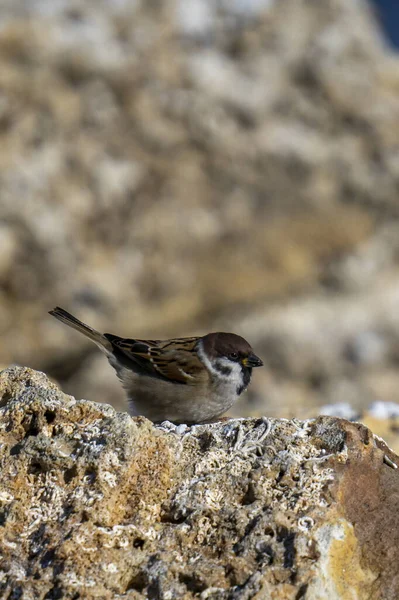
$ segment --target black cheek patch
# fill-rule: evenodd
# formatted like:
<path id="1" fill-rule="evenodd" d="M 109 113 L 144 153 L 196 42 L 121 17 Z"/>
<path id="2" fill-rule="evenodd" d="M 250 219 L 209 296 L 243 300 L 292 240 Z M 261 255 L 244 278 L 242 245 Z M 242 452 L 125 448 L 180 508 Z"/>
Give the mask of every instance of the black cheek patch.
<path id="1" fill-rule="evenodd" d="M 229 366 L 223 365 L 217 362 L 215 362 L 214 367 L 219 373 L 225 376 L 227 376 L 231 374 L 232 370 Z"/>

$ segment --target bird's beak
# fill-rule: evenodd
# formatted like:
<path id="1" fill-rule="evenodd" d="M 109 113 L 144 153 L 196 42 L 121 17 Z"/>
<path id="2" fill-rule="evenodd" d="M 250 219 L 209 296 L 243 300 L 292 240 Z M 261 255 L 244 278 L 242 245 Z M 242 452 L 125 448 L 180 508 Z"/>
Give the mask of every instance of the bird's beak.
<path id="1" fill-rule="evenodd" d="M 263 366 L 263 361 L 258 357 L 254 354 L 252 353 L 242 360 L 242 365 L 245 367 L 251 367 L 249 368 L 255 367 L 259 367 Z"/>

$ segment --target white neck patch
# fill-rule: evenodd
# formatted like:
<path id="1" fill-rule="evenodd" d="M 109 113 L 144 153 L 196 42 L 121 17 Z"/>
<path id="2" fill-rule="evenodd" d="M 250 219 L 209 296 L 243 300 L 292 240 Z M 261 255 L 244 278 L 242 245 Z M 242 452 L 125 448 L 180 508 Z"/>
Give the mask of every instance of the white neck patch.
<path id="1" fill-rule="evenodd" d="M 198 356 L 208 370 L 214 377 L 227 383 L 236 389 L 243 385 L 243 377 L 242 368 L 240 364 L 223 357 L 215 359 L 213 362 L 209 359 L 204 350 L 202 339 L 198 345 Z"/>

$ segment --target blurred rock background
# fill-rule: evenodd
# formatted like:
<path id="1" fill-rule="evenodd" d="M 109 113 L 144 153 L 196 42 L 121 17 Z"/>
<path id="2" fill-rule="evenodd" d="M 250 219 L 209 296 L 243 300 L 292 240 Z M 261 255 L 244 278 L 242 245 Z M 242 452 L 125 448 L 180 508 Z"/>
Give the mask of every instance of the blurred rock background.
<path id="1" fill-rule="evenodd" d="M 3 0 L 0 13 L 0 364 L 21 364 L 45 371 L 75 396 L 104 401 L 124 409 L 124 396 L 111 368 L 95 346 L 49 317 L 47 310 L 59 304 L 97 328 L 130 337 L 157 337 L 199 334 L 214 330 L 232 330 L 247 337 L 268 366 L 256 372 L 252 388 L 233 413 L 304 417 L 318 413 L 322 406 L 340 403 L 338 410 L 360 412 L 379 401 L 391 402 L 390 416 L 395 419 L 399 398 L 399 58 L 385 40 L 373 8 L 363 0 L 329 0 Z"/>

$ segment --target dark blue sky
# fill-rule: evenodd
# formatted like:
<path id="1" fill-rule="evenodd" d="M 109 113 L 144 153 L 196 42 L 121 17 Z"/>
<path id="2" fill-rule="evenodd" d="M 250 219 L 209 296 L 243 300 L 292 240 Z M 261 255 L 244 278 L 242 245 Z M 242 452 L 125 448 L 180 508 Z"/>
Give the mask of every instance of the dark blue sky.
<path id="1" fill-rule="evenodd" d="M 377 17 L 380 21 L 386 36 L 391 45 L 397 49 L 399 49 L 399 0 L 372 0 L 372 4 L 374 5 Z"/>

